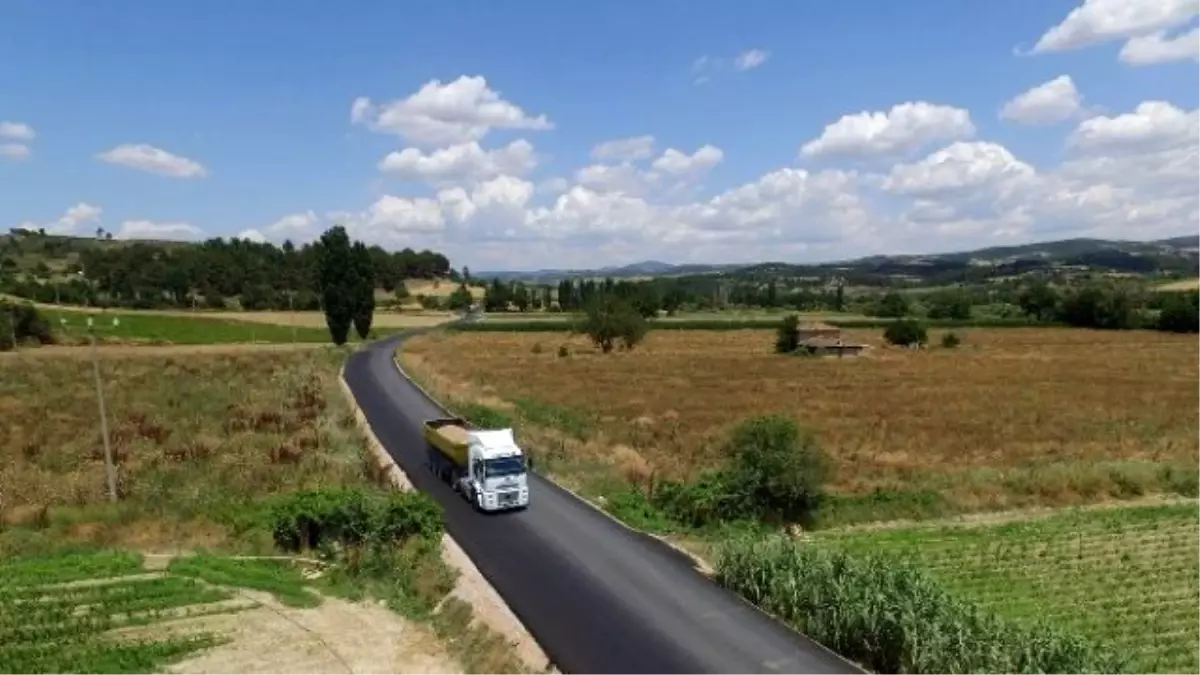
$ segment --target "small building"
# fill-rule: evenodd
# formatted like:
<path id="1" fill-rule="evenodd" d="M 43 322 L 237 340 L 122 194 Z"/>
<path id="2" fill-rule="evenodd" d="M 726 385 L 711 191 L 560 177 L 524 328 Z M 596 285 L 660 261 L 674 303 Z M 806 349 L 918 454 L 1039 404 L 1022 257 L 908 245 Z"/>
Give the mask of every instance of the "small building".
<path id="1" fill-rule="evenodd" d="M 796 352 L 816 356 L 835 356 L 839 357 L 850 356 L 858 356 L 865 352 L 868 346 L 863 344 L 846 343 L 839 334 L 835 337 L 821 335 L 801 340 Z"/>
<path id="2" fill-rule="evenodd" d="M 798 327 L 798 338 L 801 343 L 813 338 L 827 338 L 837 340 L 841 338 L 841 329 L 832 325 L 820 322 L 808 321 L 810 322 L 802 322 Z"/>

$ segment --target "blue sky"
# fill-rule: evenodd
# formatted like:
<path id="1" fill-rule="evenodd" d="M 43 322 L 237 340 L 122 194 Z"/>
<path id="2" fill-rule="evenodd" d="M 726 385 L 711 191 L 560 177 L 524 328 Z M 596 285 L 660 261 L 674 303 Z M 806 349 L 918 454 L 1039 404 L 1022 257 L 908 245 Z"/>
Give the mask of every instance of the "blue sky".
<path id="1" fill-rule="evenodd" d="M 1197 74 L 1194 0 L 839 2 L 409 2 L 209 1 L 199 2 L 8 0 L 0 9 L 0 150 L 0 223 L 86 233 L 102 226 L 122 236 L 310 238 L 335 221 L 386 247 L 431 246 L 477 268 L 520 268 L 621 263 L 652 257 L 673 261 L 812 260 L 891 251 L 941 250 L 1081 234 L 1136 238 L 1197 231 Z M 601 142 L 638 137 L 623 155 L 592 152 Z M 1000 114 L 1014 96 L 1063 79 Z M 875 113 L 874 124 L 842 118 Z M 354 120 L 352 104 L 368 98 Z"/>

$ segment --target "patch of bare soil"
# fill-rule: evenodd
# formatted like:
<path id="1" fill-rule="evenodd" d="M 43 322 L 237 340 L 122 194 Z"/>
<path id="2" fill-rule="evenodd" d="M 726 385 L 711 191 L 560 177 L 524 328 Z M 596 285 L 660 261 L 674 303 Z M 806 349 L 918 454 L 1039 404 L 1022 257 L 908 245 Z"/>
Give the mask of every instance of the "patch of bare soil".
<path id="1" fill-rule="evenodd" d="M 209 632 L 224 636 L 227 642 L 170 666 L 166 671 L 175 673 L 461 673 L 464 669 L 446 653 L 431 630 L 408 620 L 375 603 L 354 603 L 327 596 L 317 608 L 300 609 L 284 606 L 268 594 L 240 589 L 239 594 L 259 605 L 236 613 L 206 616 L 163 623 L 142 630 L 152 630 L 155 636 L 190 634 Z"/>

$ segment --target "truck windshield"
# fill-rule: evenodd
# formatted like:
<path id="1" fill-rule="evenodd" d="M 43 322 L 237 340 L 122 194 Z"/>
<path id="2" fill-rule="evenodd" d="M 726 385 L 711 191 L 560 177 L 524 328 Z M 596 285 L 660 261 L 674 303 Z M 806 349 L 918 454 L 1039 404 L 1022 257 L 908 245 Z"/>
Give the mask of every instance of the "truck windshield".
<path id="1" fill-rule="evenodd" d="M 485 461 L 485 471 L 486 477 L 499 477 L 504 476 L 517 475 L 525 472 L 525 465 L 524 458 L 520 456 L 514 456 L 491 459 Z"/>

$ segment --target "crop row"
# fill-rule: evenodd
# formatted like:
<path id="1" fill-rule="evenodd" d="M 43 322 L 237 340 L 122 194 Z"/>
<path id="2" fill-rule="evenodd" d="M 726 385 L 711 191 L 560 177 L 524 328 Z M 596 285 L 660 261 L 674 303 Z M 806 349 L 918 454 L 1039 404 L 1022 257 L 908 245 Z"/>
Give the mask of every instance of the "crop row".
<path id="1" fill-rule="evenodd" d="M 122 551 L 105 551 L 26 558 L 0 565 L 0 592 L 17 587 L 66 582 L 139 573 L 143 572 L 141 555 Z"/>

